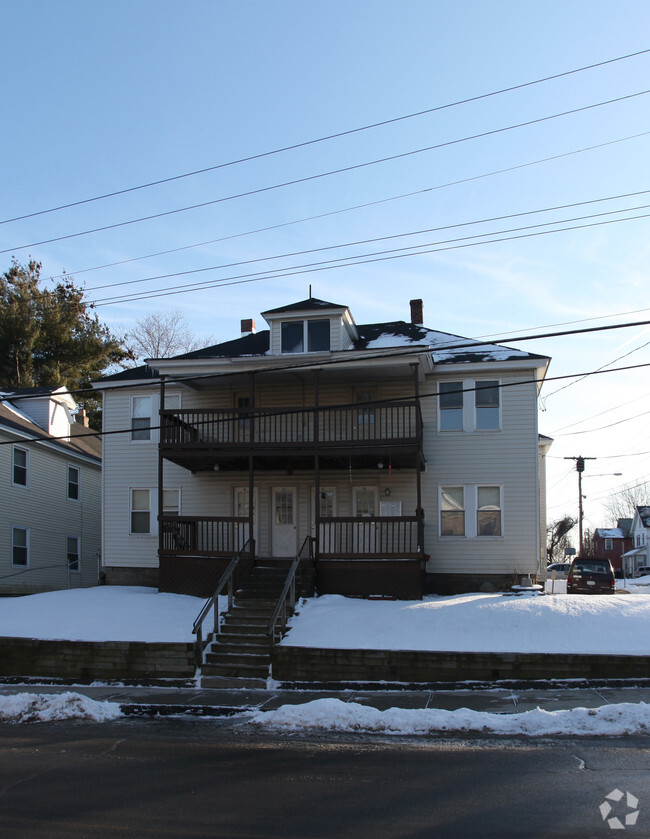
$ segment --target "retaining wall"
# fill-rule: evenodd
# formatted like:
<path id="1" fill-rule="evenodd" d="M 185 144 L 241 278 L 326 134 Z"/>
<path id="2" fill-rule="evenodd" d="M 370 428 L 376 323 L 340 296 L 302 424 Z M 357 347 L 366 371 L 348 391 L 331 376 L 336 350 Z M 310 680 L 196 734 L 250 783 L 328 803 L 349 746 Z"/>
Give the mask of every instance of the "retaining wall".
<path id="1" fill-rule="evenodd" d="M 134 642 L 93 642 L 49 641 L 20 638 L 0 638 L 0 676 L 74 678 L 86 681 L 97 679 L 118 680 L 123 679 L 188 678 L 194 676 L 193 643 L 173 644 Z"/>
<path id="2" fill-rule="evenodd" d="M 445 682 L 468 681 L 570 679 L 617 679 L 650 678 L 650 656 L 564 654 L 494 653 L 315 649 L 278 645 L 272 649 L 272 665 L 273 678 L 280 681 L 326 682 L 331 681 Z"/>

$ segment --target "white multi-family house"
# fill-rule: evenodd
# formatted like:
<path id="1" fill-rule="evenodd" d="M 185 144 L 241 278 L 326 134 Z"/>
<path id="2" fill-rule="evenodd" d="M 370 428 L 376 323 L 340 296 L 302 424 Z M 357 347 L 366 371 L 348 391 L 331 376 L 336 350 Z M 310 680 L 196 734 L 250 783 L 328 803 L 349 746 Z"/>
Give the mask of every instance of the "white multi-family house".
<path id="1" fill-rule="evenodd" d="M 77 405 L 65 388 L 59 387 L 21 388 L 0 394 L 0 536 L 3 549 L 0 553 L 0 594 L 24 594 L 64 588 L 89 586 L 98 584 L 101 537 L 101 443 L 82 422 L 76 421 Z"/>
<path id="2" fill-rule="evenodd" d="M 623 566 L 626 576 L 634 576 L 638 568 L 650 566 L 650 506 L 636 506 L 629 533 L 633 544 L 631 549 L 622 555 Z"/>
<path id="3" fill-rule="evenodd" d="M 319 593 L 421 597 L 425 591 L 452 592 L 504 586 L 541 573 L 545 565 L 544 457 L 551 441 L 538 434 L 537 398 L 549 361 L 547 357 L 424 328 L 421 301 L 411 301 L 411 320 L 358 325 L 347 306 L 311 298 L 261 313 L 269 328 L 257 332 L 253 320 L 243 320 L 241 337 L 176 357 L 148 360 L 144 366 L 103 378 L 94 386 L 103 393 L 104 443 L 103 502 L 103 570 L 109 583 L 157 584 L 161 590 L 207 595 L 212 592 L 230 558 L 245 551 L 258 562 L 282 562 L 310 549 Z"/>

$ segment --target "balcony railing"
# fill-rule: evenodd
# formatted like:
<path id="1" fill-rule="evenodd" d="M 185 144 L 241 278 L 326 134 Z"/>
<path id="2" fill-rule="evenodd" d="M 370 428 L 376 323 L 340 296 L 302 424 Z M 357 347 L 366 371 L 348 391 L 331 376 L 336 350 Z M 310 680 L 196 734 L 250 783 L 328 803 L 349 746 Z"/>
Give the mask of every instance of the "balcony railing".
<path id="1" fill-rule="evenodd" d="M 160 555 L 185 556 L 202 556 L 213 557 L 232 556 L 241 552 L 249 539 L 249 519 L 242 517 L 209 517 L 197 518 L 189 516 L 165 515 L 160 524 Z"/>
<path id="2" fill-rule="evenodd" d="M 323 558 L 417 558 L 421 556 L 419 548 L 421 542 L 420 519 L 416 516 L 385 516 L 374 518 L 337 517 L 321 519 L 319 533 L 318 557 Z"/>
<path id="3" fill-rule="evenodd" d="M 231 410 L 221 409 L 161 410 L 161 448 L 180 450 L 199 449 L 264 449 L 285 444 L 311 449 L 316 445 L 327 447 L 386 445 L 393 442 L 414 443 L 420 441 L 422 424 L 419 404 L 415 400 L 386 403 L 370 407 L 363 405 L 311 408 L 264 408 Z"/>

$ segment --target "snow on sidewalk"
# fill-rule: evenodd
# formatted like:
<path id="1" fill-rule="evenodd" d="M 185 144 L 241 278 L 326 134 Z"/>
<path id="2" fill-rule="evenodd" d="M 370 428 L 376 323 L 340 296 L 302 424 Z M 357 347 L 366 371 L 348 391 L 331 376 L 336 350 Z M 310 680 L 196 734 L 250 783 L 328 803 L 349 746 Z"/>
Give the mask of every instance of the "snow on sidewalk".
<path id="1" fill-rule="evenodd" d="M 41 694 L 23 693 L 0 696 L 0 722 L 26 723 L 31 722 L 49 722 L 69 720 L 81 720 L 97 722 L 105 722 L 114 720 L 122 716 L 120 705 L 111 702 L 97 701 L 73 692 L 66 692 L 59 694 Z"/>

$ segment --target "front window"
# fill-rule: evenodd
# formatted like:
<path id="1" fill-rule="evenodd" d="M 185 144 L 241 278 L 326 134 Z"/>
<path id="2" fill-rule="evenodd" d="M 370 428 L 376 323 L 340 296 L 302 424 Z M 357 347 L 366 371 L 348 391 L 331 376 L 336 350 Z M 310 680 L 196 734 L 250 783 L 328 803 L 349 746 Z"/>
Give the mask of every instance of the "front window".
<path id="1" fill-rule="evenodd" d="M 68 570 L 77 572 L 80 571 L 80 562 L 79 537 L 67 537 L 67 554 Z"/>
<path id="2" fill-rule="evenodd" d="M 150 501 L 150 489 L 131 489 L 130 526 L 130 532 L 133 534 L 150 534 L 150 518 L 151 514 Z"/>
<path id="3" fill-rule="evenodd" d="M 27 567 L 29 558 L 29 532 L 27 528 L 14 526 L 12 529 L 12 563 L 14 566 Z"/>
<path id="4" fill-rule="evenodd" d="M 480 536 L 501 536 L 501 512 L 500 489 L 498 486 L 477 487 L 477 534 Z"/>
<path id="5" fill-rule="evenodd" d="M 463 431 L 463 385 L 461 381 L 439 383 L 440 431 Z"/>
<path id="6" fill-rule="evenodd" d="M 163 489 L 162 497 L 163 505 L 163 514 L 176 516 L 180 515 L 180 489 Z"/>
<path id="7" fill-rule="evenodd" d="M 151 440 L 151 397 L 147 396 L 133 396 L 132 401 L 131 426 L 131 440 L 136 441 Z"/>
<path id="8" fill-rule="evenodd" d="M 475 394 L 476 416 L 476 426 L 477 430 L 494 430 L 499 429 L 499 408 L 500 390 L 498 381 L 477 381 Z"/>
<path id="9" fill-rule="evenodd" d="M 310 320 L 308 323 L 308 352 L 325 352 L 330 350 L 330 324 L 329 320 Z"/>
<path id="10" fill-rule="evenodd" d="M 302 320 L 297 322 L 282 322 L 281 327 L 281 353 L 302 353 L 304 350 L 304 324 Z"/>
<path id="11" fill-rule="evenodd" d="M 13 451 L 13 484 L 26 487 L 28 484 L 28 467 L 29 455 L 28 450 L 14 446 Z"/>
<path id="12" fill-rule="evenodd" d="M 454 487 L 443 487 L 441 491 L 441 536 L 465 536 L 465 512 L 464 489 L 461 485 Z"/>
<path id="13" fill-rule="evenodd" d="M 613 540 L 610 538 L 606 538 L 605 541 L 605 550 L 610 552 L 613 548 Z"/>
<path id="14" fill-rule="evenodd" d="M 79 468 L 72 466 L 68 466 L 68 479 L 67 496 L 69 500 L 79 500 L 80 496 L 80 472 Z"/>

